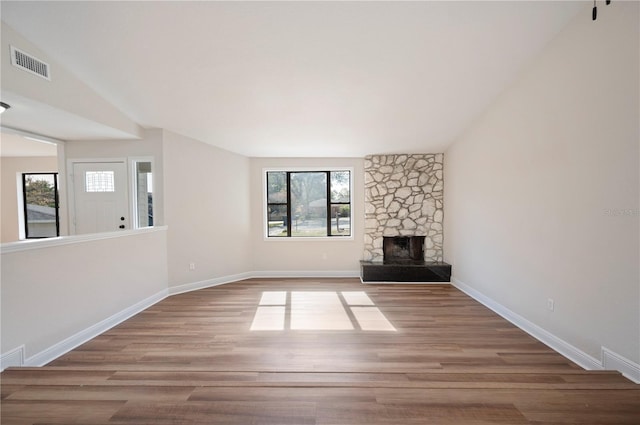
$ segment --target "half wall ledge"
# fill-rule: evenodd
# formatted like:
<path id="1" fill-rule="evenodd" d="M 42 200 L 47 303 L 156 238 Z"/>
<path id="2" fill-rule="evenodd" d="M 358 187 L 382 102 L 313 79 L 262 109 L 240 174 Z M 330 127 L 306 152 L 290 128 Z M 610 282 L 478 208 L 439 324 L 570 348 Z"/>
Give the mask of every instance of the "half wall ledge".
<path id="1" fill-rule="evenodd" d="M 375 262 L 369 261 L 360 261 L 360 276 L 363 282 L 450 282 L 451 274 L 451 265 L 443 262 L 428 262 L 416 260 L 404 260 L 400 261 Z"/>

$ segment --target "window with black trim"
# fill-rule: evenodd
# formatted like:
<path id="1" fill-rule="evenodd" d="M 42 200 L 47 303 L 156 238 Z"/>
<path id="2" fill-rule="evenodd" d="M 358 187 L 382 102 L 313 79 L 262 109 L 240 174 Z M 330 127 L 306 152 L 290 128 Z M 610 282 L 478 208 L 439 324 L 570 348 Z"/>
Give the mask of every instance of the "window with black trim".
<path id="1" fill-rule="evenodd" d="M 346 237 L 351 236 L 351 170 L 301 171 L 266 171 L 266 212 L 267 236 L 271 238 L 294 237 Z"/>
<path id="2" fill-rule="evenodd" d="M 59 236 L 58 173 L 22 173 L 22 180 L 25 234 L 26 239 L 55 237 Z"/>

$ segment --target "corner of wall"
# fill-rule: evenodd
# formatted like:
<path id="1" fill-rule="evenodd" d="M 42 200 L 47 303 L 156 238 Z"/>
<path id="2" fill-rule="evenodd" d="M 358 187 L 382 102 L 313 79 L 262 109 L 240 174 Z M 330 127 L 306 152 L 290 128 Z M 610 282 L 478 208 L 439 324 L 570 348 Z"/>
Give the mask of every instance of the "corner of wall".
<path id="1" fill-rule="evenodd" d="M 493 311 L 511 323 L 575 363 L 587 370 L 615 370 L 634 382 L 640 384 L 640 365 L 604 347 L 600 359 L 596 359 L 575 346 L 523 317 L 458 279 L 452 278 L 452 285 Z"/>

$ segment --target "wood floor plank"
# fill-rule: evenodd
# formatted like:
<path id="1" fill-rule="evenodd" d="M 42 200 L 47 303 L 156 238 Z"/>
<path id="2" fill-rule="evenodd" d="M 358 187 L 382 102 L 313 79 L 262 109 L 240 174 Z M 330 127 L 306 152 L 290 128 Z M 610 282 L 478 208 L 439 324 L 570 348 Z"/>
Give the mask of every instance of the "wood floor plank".
<path id="1" fill-rule="evenodd" d="M 433 403 L 425 399 L 422 403 L 409 405 L 370 403 L 344 403 L 322 404 L 318 406 L 318 424 L 326 425 L 349 424 L 361 424 L 388 425 L 401 423 L 406 424 L 469 424 L 473 425 L 506 424 L 513 425 L 528 424 L 528 420 L 513 406 L 505 403 L 485 404 L 457 403 Z"/>
<path id="2" fill-rule="evenodd" d="M 126 404 L 122 401 L 94 401 L 90 402 L 73 400 L 6 400 L 2 400 L 0 422 L 4 425 L 38 424 L 45 422 L 53 424 L 89 424 L 99 422 L 106 422 Z"/>
<path id="3" fill-rule="evenodd" d="M 199 424 L 394 424 L 516 424 L 640 424 L 640 387 L 613 371 L 585 371 L 450 285 L 362 285 L 358 279 L 252 279 L 170 297 L 40 368 L 9 368 L 1 374 L 0 424 L 90 424 L 94 425 Z M 269 291 L 324 292 L 363 291 L 397 331 L 363 331 L 342 296 L 338 298 L 355 328 L 351 330 L 302 330 L 250 331 L 262 294 Z M 291 314 L 292 296 L 285 297 L 284 314 Z"/>
<path id="4" fill-rule="evenodd" d="M 100 400 L 121 401 L 125 402 L 130 400 L 141 401 L 147 400 L 152 401 L 186 401 L 193 392 L 194 387 L 146 386 L 85 385 L 79 386 L 57 385 L 55 386 L 29 386 L 14 392 L 4 400 L 33 400 L 52 401 L 56 400 L 65 401 L 96 401 Z"/>
<path id="5" fill-rule="evenodd" d="M 116 421 L 137 424 L 143 421 L 151 421 L 158 425 L 187 423 L 212 424 L 230 424 L 245 425 L 254 423 L 280 425 L 307 425 L 315 424 L 315 403 L 283 401 L 279 402 L 212 401 L 206 402 L 172 403 L 143 403 L 133 402 L 127 403 L 112 419 Z"/>

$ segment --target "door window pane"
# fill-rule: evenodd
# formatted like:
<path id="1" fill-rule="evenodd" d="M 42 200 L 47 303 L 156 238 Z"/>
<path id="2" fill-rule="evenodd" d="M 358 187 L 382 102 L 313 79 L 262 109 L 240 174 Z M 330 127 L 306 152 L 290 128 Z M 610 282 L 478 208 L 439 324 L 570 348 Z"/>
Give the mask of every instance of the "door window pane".
<path id="1" fill-rule="evenodd" d="M 91 192 L 115 192 L 114 175 L 114 171 L 87 171 L 85 174 L 85 191 L 90 193 Z"/>

